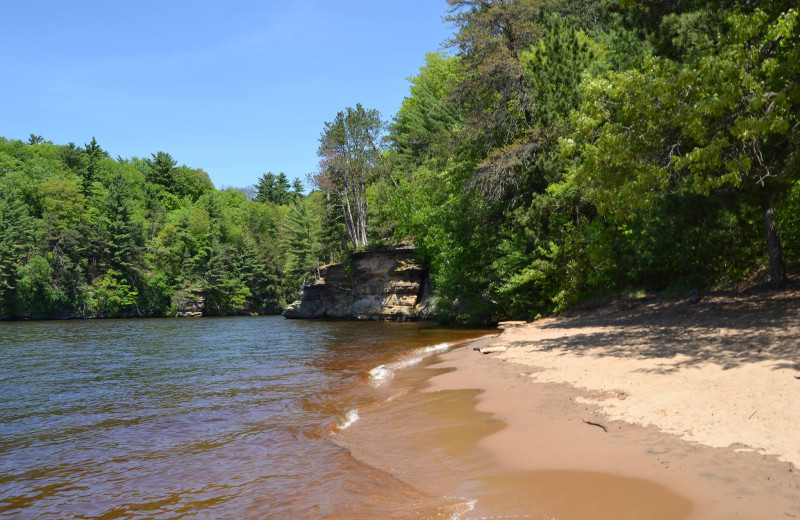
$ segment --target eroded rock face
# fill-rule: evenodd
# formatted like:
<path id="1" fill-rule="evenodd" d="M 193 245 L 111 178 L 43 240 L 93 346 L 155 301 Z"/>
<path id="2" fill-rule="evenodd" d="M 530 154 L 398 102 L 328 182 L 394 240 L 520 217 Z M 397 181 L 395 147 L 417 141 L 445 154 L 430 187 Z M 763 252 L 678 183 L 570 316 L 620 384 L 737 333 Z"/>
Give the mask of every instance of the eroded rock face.
<path id="1" fill-rule="evenodd" d="M 291 304 L 283 313 L 286 318 L 299 319 L 318 318 L 364 320 L 388 320 L 405 321 L 418 319 L 427 276 L 426 270 L 414 260 L 414 248 L 394 248 L 355 253 L 349 264 L 334 264 L 320 267 L 319 278 L 301 288 L 299 300 Z"/>
<path id="2" fill-rule="evenodd" d="M 202 317 L 205 306 L 206 296 L 206 291 L 199 289 L 193 289 L 177 292 L 172 298 L 173 304 L 177 305 L 177 309 L 176 317 Z"/>

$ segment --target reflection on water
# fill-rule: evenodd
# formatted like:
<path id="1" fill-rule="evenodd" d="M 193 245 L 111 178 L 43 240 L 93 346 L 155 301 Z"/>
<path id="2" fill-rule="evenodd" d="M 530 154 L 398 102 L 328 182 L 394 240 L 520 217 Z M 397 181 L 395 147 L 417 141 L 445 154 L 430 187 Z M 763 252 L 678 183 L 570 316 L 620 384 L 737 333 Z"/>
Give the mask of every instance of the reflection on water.
<path id="1" fill-rule="evenodd" d="M 0 516 L 24 518 L 244 518 L 433 518 L 441 514 L 448 516 L 463 507 L 462 502 L 424 494 L 386 473 L 361 463 L 328 438 L 340 416 L 381 398 L 380 392 L 366 383 L 370 369 L 417 349 L 479 334 L 474 331 L 452 331 L 416 324 L 297 322 L 276 317 L 187 320 L 107 320 L 0 324 Z"/>

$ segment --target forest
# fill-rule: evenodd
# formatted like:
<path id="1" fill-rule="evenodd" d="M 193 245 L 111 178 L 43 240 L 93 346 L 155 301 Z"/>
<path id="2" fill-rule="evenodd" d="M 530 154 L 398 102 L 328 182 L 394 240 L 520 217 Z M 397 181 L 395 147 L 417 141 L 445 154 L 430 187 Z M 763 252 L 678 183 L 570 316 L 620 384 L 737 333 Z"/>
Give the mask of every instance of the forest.
<path id="1" fill-rule="evenodd" d="M 266 172 L 251 187 L 216 189 L 204 170 L 183 165 L 163 150 L 144 158 L 113 158 L 98 142 L 55 144 L 33 133 L 27 141 L 0 139 L 0 318 L 174 315 L 183 296 L 203 290 L 207 314 L 278 313 L 321 264 L 345 260 L 350 251 L 412 242 L 431 272 L 439 321 L 487 323 L 507 318 L 530 319 L 608 295 L 654 291 L 669 297 L 754 279 L 781 290 L 800 261 L 800 22 L 795 2 L 776 0 L 652 0 L 447 0 L 453 33 L 444 51 L 432 52 L 410 83 L 410 92 L 391 121 L 361 104 L 343 109 L 321 128 L 318 169 L 304 183 Z"/>

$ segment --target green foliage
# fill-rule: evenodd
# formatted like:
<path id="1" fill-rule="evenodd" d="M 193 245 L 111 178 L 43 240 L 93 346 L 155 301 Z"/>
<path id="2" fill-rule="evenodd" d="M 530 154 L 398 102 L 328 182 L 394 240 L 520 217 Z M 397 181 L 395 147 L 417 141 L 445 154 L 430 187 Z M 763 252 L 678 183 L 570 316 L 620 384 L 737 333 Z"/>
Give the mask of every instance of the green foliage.
<path id="1" fill-rule="evenodd" d="M 430 268 L 441 321 L 489 322 L 505 318 L 531 318 L 601 296 L 628 291 L 656 290 L 677 296 L 691 288 L 724 284 L 762 272 L 768 257 L 772 282 L 781 278 L 783 252 L 796 267 L 800 260 L 800 14 L 792 1 L 730 1 L 448 0 L 454 30 L 449 53 L 428 54 L 384 139 L 384 125 L 377 111 L 350 106 L 324 125 L 319 144 L 320 170 L 309 179 L 315 190 L 304 196 L 302 182 L 265 172 L 250 190 L 215 190 L 205 171 L 180 164 L 164 151 L 145 158 L 111 160 L 94 139 L 83 147 L 53 144 L 33 134 L 27 142 L 0 139 L 0 316 L 156 314 L 175 312 L 182 295 L 205 295 L 208 315 L 278 311 L 323 263 L 345 261 L 347 253 L 374 244 L 413 242 Z"/>
<path id="2" fill-rule="evenodd" d="M 317 154 L 321 159 L 319 172 L 311 177 L 311 181 L 314 186 L 325 193 L 332 209 L 341 216 L 352 250 L 358 250 L 368 245 L 367 223 L 368 213 L 367 189 L 382 172 L 383 158 L 381 151 L 381 134 L 385 126 L 378 111 L 373 109 L 365 109 L 358 103 L 355 108 L 349 107 L 338 113 L 332 122 L 326 122 L 320 138 L 320 144 Z"/>
<path id="3" fill-rule="evenodd" d="M 77 173 L 83 167 L 83 159 L 82 150 L 76 146 L 74 142 L 71 142 L 66 145 L 59 147 L 58 152 L 59 157 L 67 169 Z"/>
<path id="4" fill-rule="evenodd" d="M 455 56 L 429 55 L 390 129 L 390 181 L 376 185 L 374 218 L 378 228 L 400 240 L 413 240 L 430 264 L 444 319 L 491 320 L 505 317 L 528 318 L 572 305 L 584 299 L 634 288 L 674 292 L 680 288 L 722 284 L 755 273 L 763 263 L 762 216 L 778 208 L 777 225 L 790 255 L 797 255 L 798 155 L 800 137 L 798 13 L 789 2 L 630 2 L 449 0 Z M 780 255 L 780 244 L 772 233 L 770 263 Z"/>
<path id="5" fill-rule="evenodd" d="M 101 148 L 94 137 L 93 137 L 90 143 L 84 145 L 83 151 L 86 158 L 85 163 L 84 178 L 85 176 L 85 184 L 87 187 L 91 185 L 98 175 L 102 159 L 108 158 L 109 154 Z"/>
<path id="6" fill-rule="evenodd" d="M 169 154 L 160 150 L 159 152 L 151 155 L 153 159 L 145 159 L 147 180 L 152 183 L 162 186 L 171 192 L 174 184 L 173 173 L 178 162 Z"/>
<path id="7" fill-rule="evenodd" d="M 208 314 L 278 313 L 285 303 L 286 279 L 283 273 L 286 258 L 278 234 L 285 216 L 275 204 L 250 201 L 238 190 L 216 191 L 204 171 L 180 165 L 165 151 L 153 154 L 151 159 L 111 159 L 94 139 L 82 149 L 72 143 L 61 146 L 39 140 L 31 144 L 0 139 L 0 318 L 27 317 L 149 315 L 168 315 L 174 295 L 188 288 L 206 291 Z M 301 186 L 293 198 L 303 199 Z"/>
<path id="8" fill-rule="evenodd" d="M 118 315 L 124 312 L 130 312 L 137 301 L 137 292 L 131 288 L 126 279 L 121 277 L 121 273 L 110 268 L 103 276 L 93 281 L 93 293 L 89 300 L 89 310 L 94 314 L 101 317 L 106 317 Z"/>
<path id="9" fill-rule="evenodd" d="M 584 84 L 585 100 L 576 118 L 577 133 L 575 139 L 565 143 L 565 149 L 580 156 L 572 172 L 574 184 L 585 186 L 588 194 L 601 210 L 628 215 L 635 210 L 651 207 L 661 196 L 672 191 L 687 191 L 704 195 L 725 187 L 744 190 L 761 200 L 770 200 L 786 191 L 787 182 L 796 179 L 797 146 L 792 146 L 800 137 L 797 110 L 800 98 L 797 12 L 793 9 L 770 21 L 761 10 L 749 15 L 731 14 L 725 19 L 726 32 L 709 34 L 701 12 L 669 16 L 666 20 L 674 30 L 676 46 L 683 51 L 680 61 L 655 56 L 645 60 L 642 68 L 591 79 Z"/>
<path id="10" fill-rule="evenodd" d="M 295 202 L 290 207 L 285 223 L 286 227 L 282 235 L 286 261 L 284 271 L 287 278 L 287 295 L 290 299 L 298 288 L 312 279 L 314 271 L 319 268 L 322 251 L 322 227 L 321 223 L 322 215 L 319 206 L 312 198 Z"/>
<path id="11" fill-rule="evenodd" d="M 450 97 L 461 78 L 459 58 L 437 53 L 426 54 L 426 63 L 417 76 L 411 78 L 410 97 L 405 98 L 392 126 L 390 136 L 393 147 L 393 167 L 397 173 L 410 171 L 427 160 L 441 161 L 446 159 L 455 149 L 455 129 L 462 116 L 457 104 Z"/>
<path id="12" fill-rule="evenodd" d="M 277 175 L 269 172 L 262 175 L 255 186 L 256 192 L 256 200 L 265 203 L 269 202 L 280 205 L 287 205 L 292 199 L 294 194 L 289 190 L 292 187 L 283 171 Z M 295 193 L 302 190 L 302 186 L 299 190 L 295 190 Z"/>
<path id="13" fill-rule="evenodd" d="M 207 292 L 206 308 L 210 314 L 236 314 L 245 310 L 248 299 L 252 295 L 243 278 L 241 259 L 230 247 L 215 240 L 210 247 L 208 262 L 205 267 L 204 285 Z"/>
<path id="14" fill-rule="evenodd" d="M 52 304 L 56 302 L 57 296 L 52 286 L 53 269 L 45 258 L 37 255 L 32 258 L 23 266 L 19 270 L 19 281 L 15 295 L 17 302 L 17 312 L 34 317 L 45 317 L 50 313 Z"/>
<path id="15" fill-rule="evenodd" d="M 3 186 L 0 196 L 0 313 L 5 314 L 12 314 L 17 311 L 18 300 L 16 291 L 21 276 L 20 267 L 25 264 L 34 251 L 34 244 L 37 238 L 36 223 L 29 213 L 27 207 L 18 195 L 7 186 Z"/>
<path id="16" fill-rule="evenodd" d="M 779 217 L 778 226 L 785 246 L 784 253 L 789 263 L 796 267 L 800 264 L 800 181 L 797 181 L 790 189 L 785 199 L 778 208 L 778 213 Z"/>
<path id="17" fill-rule="evenodd" d="M 132 279 L 139 261 L 142 238 L 141 221 L 135 218 L 131 188 L 124 177 L 119 176 L 112 179 L 104 203 L 104 214 L 102 220 L 105 226 L 108 239 L 106 253 L 107 263 L 111 269 L 115 269 Z"/>
<path id="18" fill-rule="evenodd" d="M 214 187 L 208 175 L 204 170 L 191 168 L 185 165 L 175 167 L 172 171 L 172 188 L 173 192 L 178 198 L 187 199 L 193 202 L 199 199 L 202 195 L 211 191 Z"/>

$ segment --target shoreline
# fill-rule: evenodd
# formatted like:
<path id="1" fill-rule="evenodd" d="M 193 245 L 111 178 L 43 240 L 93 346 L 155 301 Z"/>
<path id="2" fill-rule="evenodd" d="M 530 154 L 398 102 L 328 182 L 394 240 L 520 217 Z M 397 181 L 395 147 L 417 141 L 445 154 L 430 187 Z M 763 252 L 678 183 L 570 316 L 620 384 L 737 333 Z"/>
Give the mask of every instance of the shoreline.
<path id="1" fill-rule="evenodd" d="M 479 440 L 476 446 L 506 472 L 591 472 L 645 480 L 662 485 L 693 503 L 693 513 L 675 518 L 800 518 L 800 437 L 795 426 L 800 410 L 800 290 L 781 293 L 716 294 L 695 305 L 646 299 L 562 317 L 549 318 L 504 331 L 496 337 L 479 339 L 439 356 L 440 362 L 429 368 L 450 370 L 430 377 L 425 393 L 478 388 L 475 410 L 503 423 L 503 428 Z M 495 345 L 506 351 L 484 355 L 472 349 Z"/>

